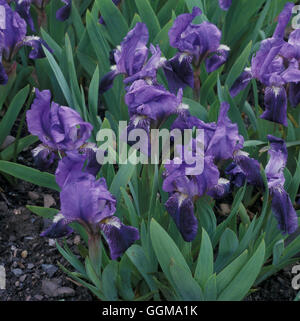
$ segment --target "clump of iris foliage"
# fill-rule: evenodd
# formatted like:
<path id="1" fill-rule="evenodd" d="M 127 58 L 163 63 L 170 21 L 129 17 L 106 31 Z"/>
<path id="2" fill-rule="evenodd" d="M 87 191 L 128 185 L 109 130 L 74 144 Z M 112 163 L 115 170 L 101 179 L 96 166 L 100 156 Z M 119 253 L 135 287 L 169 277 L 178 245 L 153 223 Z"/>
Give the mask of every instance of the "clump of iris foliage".
<path id="1" fill-rule="evenodd" d="M 300 137 L 300 68 L 300 29 L 291 29 L 292 11 L 296 1 L 246 0 L 219 1 L 215 0 L 65 0 L 61 1 L 39 0 L 0 0 L 0 110 L 4 116 L 0 123 L 0 146 L 10 132 L 18 116 L 22 119 L 20 127 L 26 122 L 30 135 L 21 138 L 21 128 L 17 133 L 16 141 L 0 152 L 0 172 L 11 185 L 14 177 L 60 192 L 60 210 L 28 206 L 35 214 L 53 219 L 53 224 L 40 236 L 63 240 L 72 233 L 79 233 L 83 241 L 78 246 L 80 256 L 73 254 L 65 242 L 57 244 L 58 250 L 72 266 L 73 270 L 62 269 L 77 282 L 87 287 L 101 300 L 242 300 L 266 278 L 299 260 L 300 238 L 296 233 L 299 221 L 297 197 L 300 181 L 299 153 Z M 121 120 L 128 121 L 127 131 L 140 127 L 149 133 L 151 129 L 204 129 L 204 172 L 199 175 L 187 175 L 185 170 L 192 166 L 184 162 L 179 166 L 173 161 L 169 164 L 99 164 L 95 158 L 99 148 L 96 135 L 100 129 L 113 129 L 118 139 L 118 124 Z M 35 169 L 17 164 L 17 155 L 25 148 L 32 149 Z M 230 201 L 230 213 L 220 215 L 219 204 Z M 55 168 L 55 175 L 46 172 Z"/>

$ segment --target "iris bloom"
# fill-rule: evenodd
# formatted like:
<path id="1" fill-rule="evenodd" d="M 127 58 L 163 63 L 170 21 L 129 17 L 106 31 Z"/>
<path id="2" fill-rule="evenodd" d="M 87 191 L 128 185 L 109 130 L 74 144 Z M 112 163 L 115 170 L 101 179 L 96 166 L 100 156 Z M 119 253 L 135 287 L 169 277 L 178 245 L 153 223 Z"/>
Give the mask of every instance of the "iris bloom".
<path id="1" fill-rule="evenodd" d="M 55 216 L 53 224 L 45 231 L 40 235 L 52 238 L 59 238 L 70 234 L 73 230 L 67 225 L 73 222 L 77 222 L 85 228 L 89 237 L 89 241 L 95 241 L 100 242 L 100 236 L 102 231 L 110 249 L 110 254 L 112 259 L 116 259 L 123 254 L 132 243 L 139 239 L 139 234 L 137 229 L 133 227 L 124 225 L 118 217 L 114 216 L 116 208 L 116 200 L 110 193 L 107 188 L 104 177 L 98 180 L 92 175 L 87 173 L 79 176 L 75 173 L 70 175 L 74 178 L 63 186 L 60 194 L 61 206 L 61 212 Z"/>
<path id="2" fill-rule="evenodd" d="M 284 184 L 285 180 L 283 171 L 286 165 L 288 155 L 286 145 L 283 140 L 268 134 L 268 139 L 270 143 L 270 148 L 269 152 L 270 158 L 268 163 L 266 167 L 266 174 L 268 182 L 268 186 L 272 197 L 272 210 L 278 222 L 278 226 L 282 233 L 286 233 L 291 234 L 297 230 L 298 226 L 298 218 L 295 210 L 288 194 L 284 188 Z"/>
<path id="3" fill-rule="evenodd" d="M 41 38 L 34 36 L 26 36 L 27 30 L 27 25 L 25 21 L 20 16 L 17 12 L 12 10 L 5 0 L 0 0 L 0 69 L 0 84 L 3 85 L 7 84 L 8 78 L 7 71 L 6 70 L 11 63 L 17 51 L 23 46 L 28 46 L 32 47 L 32 51 L 29 54 L 29 58 L 34 59 L 42 58 L 45 56 L 41 46 L 42 44 L 48 48 L 51 52 L 51 50 L 47 45 Z"/>
<path id="4" fill-rule="evenodd" d="M 134 28 L 130 30 L 122 42 L 120 46 L 115 49 L 113 53 L 113 64 L 110 72 L 105 75 L 102 79 L 100 83 L 100 92 L 104 92 L 112 87 L 114 78 L 118 75 L 121 74 L 125 75 L 125 77 L 129 77 L 134 75 L 138 72 L 140 72 L 146 61 L 148 56 L 148 49 L 146 45 L 148 43 L 149 35 L 148 30 L 145 24 L 138 22 Z"/>
<path id="5" fill-rule="evenodd" d="M 299 91 L 298 93 L 300 79 L 299 60 L 299 44 L 298 46 L 299 33 L 296 29 L 290 36 L 289 44 L 284 39 L 284 33 L 287 26 L 292 15 L 292 10 L 294 3 L 288 2 L 278 17 L 278 23 L 276 28 L 272 37 L 262 41 L 260 48 L 256 54 L 252 59 L 251 66 L 251 70 L 246 69 L 234 83 L 230 91 L 232 96 L 235 96 L 247 86 L 251 78 L 255 78 L 261 82 L 265 87 L 265 93 L 264 100 L 265 110 L 261 118 L 287 126 L 287 97 L 286 88 L 290 87 L 289 94 L 291 104 L 295 106 L 299 100 Z"/>
<path id="6" fill-rule="evenodd" d="M 49 90 L 40 91 L 36 88 L 36 97 L 32 104 L 31 109 L 26 112 L 26 117 L 28 128 L 31 134 L 38 136 L 42 144 L 37 147 L 33 152 L 36 159 L 42 163 L 51 164 L 53 160 L 53 152 L 57 151 L 62 152 L 76 150 L 86 143 L 86 140 L 90 137 L 93 126 L 91 124 L 84 121 L 76 111 L 68 107 L 59 105 L 53 102 L 51 104 L 51 94 Z"/>
<path id="7" fill-rule="evenodd" d="M 202 61 L 205 61 L 207 72 L 212 72 L 226 62 L 230 49 L 226 46 L 220 44 L 221 36 L 221 31 L 213 24 L 205 21 L 200 24 L 193 24 L 192 22 L 196 16 L 201 15 L 202 11 L 198 7 L 194 7 L 191 14 L 187 13 L 179 15 L 175 20 L 173 25 L 168 34 L 171 46 L 178 49 L 179 53 L 166 64 L 165 73 L 171 88 L 175 90 L 186 85 L 193 86 L 192 76 L 193 77 L 192 69 L 188 66 L 192 62 L 194 66 L 199 67 Z"/>
<path id="8" fill-rule="evenodd" d="M 211 187 L 218 184 L 219 177 L 219 173 L 218 169 L 214 163 L 212 156 L 204 156 L 204 168 L 202 174 L 198 175 L 187 175 L 186 172 L 187 168 L 193 168 L 195 164 L 188 164 L 184 161 L 180 164 L 176 164 L 177 160 L 175 159 L 165 166 L 166 171 L 164 173 L 163 190 L 169 193 L 169 198 L 165 204 L 166 209 L 173 219 L 182 236 L 185 241 L 189 242 L 193 241 L 196 236 L 198 229 L 198 221 L 194 214 L 194 203 L 197 198 L 203 196 Z M 203 158 L 203 155 L 198 156 Z"/>

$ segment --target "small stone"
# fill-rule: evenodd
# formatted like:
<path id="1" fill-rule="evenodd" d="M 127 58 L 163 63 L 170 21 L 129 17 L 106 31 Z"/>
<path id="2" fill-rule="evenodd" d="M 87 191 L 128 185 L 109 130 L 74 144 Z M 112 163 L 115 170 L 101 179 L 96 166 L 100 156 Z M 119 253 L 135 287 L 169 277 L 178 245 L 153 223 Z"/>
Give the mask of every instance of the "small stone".
<path id="1" fill-rule="evenodd" d="M 75 294 L 75 290 L 69 287 L 61 287 L 57 289 L 58 296 L 67 296 L 65 297 L 74 296 Z"/>
<path id="2" fill-rule="evenodd" d="M 229 205 L 225 203 L 221 203 L 220 205 L 221 213 L 224 215 L 228 215 L 231 211 L 230 207 Z"/>
<path id="3" fill-rule="evenodd" d="M 56 282 L 48 280 L 43 280 L 42 283 L 42 290 L 44 294 L 50 297 L 53 297 L 58 296 L 57 291 L 57 290 L 59 286 Z"/>
<path id="4" fill-rule="evenodd" d="M 15 137 L 8 135 L 4 140 L 4 141 L 0 147 L 0 151 L 4 150 L 4 149 L 10 145 L 15 141 Z"/>
<path id="5" fill-rule="evenodd" d="M 48 242 L 49 246 L 53 247 L 56 246 L 56 241 L 53 239 L 49 239 Z"/>
<path id="6" fill-rule="evenodd" d="M 25 250 L 21 252 L 21 256 L 24 260 L 28 255 L 28 254 L 27 250 Z"/>
<path id="7" fill-rule="evenodd" d="M 19 287 L 20 283 L 19 281 L 16 281 L 15 284 L 16 287 Z"/>
<path id="8" fill-rule="evenodd" d="M 49 264 L 42 264 L 42 268 L 47 274 L 50 278 L 55 274 L 58 269 L 58 268 L 53 265 Z"/>
<path id="9" fill-rule="evenodd" d="M 31 270 L 34 266 L 34 264 L 30 263 L 28 264 L 27 265 L 27 269 Z"/>
<path id="10" fill-rule="evenodd" d="M 53 196 L 49 194 L 45 194 L 43 198 L 44 198 L 44 207 L 49 208 L 52 206 L 56 205 L 56 203 L 53 197 L 51 197 Z"/>
<path id="11" fill-rule="evenodd" d="M 15 274 L 14 275 L 18 277 L 22 275 L 23 273 L 23 271 L 21 269 L 17 268 L 15 269 L 14 269 L 11 271 Z"/>
<path id="12" fill-rule="evenodd" d="M 21 281 L 19 282 L 24 282 L 27 276 L 28 275 L 24 275 L 20 276 L 19 280 Z"/>
<path id="13" fill-rule="evenodd" d="M 38 294 L 33 297 L 37 300 L 40 301 L 43 299 L 43 296 Z"/>
<path id="14" fill-rule="evenodd" d="M 0 265 L 0 290 L 5 290 L 6 288 L 6 274 L 5 267 L 2 265 Z"/>
<path id="15" fill-rule="evenodd" d="M 33 201 L 34 201 L 38 200 L 40 196 L 39 195 L 38 193 L 31 191 L 28 192 L 28 197 Z"/>
<path id="16" fill-rule="evenodd" d="M 13 212 L 15 215 L 20 215 L 22 212 L 20 208 L 18 209 L 14 209 Z"/>
<path id="17" fill-rule="evenodd" d="M 79 235 L 76 235 L 74 238 L 73 244 L 74 242 L 75 245 L 79 245 L 80 244 L 80 240 L 81 240 Z"/>
<path id="18" fill-rule="evenodd" d="M 4 202 L 0 202 L 0 213 L 3 212 L 1 213 L 6 213 L 8 211 L 8 207 L 6 203 Z"/>

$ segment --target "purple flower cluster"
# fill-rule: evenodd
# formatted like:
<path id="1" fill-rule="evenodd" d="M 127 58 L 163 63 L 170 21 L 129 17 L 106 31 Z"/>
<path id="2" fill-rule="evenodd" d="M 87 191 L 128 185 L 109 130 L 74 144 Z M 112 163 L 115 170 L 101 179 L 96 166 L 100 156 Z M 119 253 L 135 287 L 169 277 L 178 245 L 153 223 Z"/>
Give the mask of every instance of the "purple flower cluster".
<path id="1" fill-rule="evenodd" d="M 12 10 L 6 0 L 0 0 L 0 70 L 0 85 L 4 85 L 8 82 L 8 77 L 7 73 L 11 72 L 11 64 L 16 53 L 22 46 L 29 46 L 33 48 L 29 55 L 29 59 L 36 59 L 44 57 L 44 53 L 42 49 L 42 45 L 46 46 L 51 52 L 51 50 L 44 41 L 40 38 L 36 36 L 27 36 L 27 25 L 25 20 L 20 16 L 18 12 Z"/>
<path id="2" fill-rule="evenodd" d="M 166 170 L 164 174 L 163 190 L 169 193 L 169 198 L 165 205 L 167 210 L 174 220 L 185 241 L 191 241 L 196 237 L 198 222 L 194 214 L 194 204 L 197 199 L 205 194 L 217 199 L 222 198 L 229 193 L 232 185 L 240 187 L 247 183 L 264 190 L 264 184 L 260 172 L 260 165 L 258 161 L 249 157 L 247 153 L 242 151 L 244 140 L 239 134 L 237 125 L 231 122 L 227 115 L 229 108 L 228 103 L 221 103 L 218 123 L 205 123 L 187 113 L 178 117 L 173 124 L 173 128 L 185 129 L 194 127 L 204 130 L 204 152 L 198 156 L 204 158 L 203 172 L 199 175 L 188 175 L 187 170 L 191 165 L 184 162 L 180 164 L 175 159 L 169 164 L 165 166 Z M 279 229 L 284 233 L 294 233 L 298 226 L 297 215 L 288 194 L 284 189 L 284 179 L 283 172 L 287 158 L 287 149 L 283 140 L 269 135 L 270 149 L 269 153 L 271 157 L 266 167 L 266 172 L 269 190 L 272 197 L 272 210 L 278 222 Z M 230 180 L 220 177 L 218 165 L 225 160 L 233 160 L 225 171 Z M 193 152 L 196 144 L 193 140 Z"/>
<path id="3" fill-rule="evenodd" d="M 259 80 L 265 88 L 264 100 L 265 110 L 261 116 L 261 118 L 287 126 L 287 104 L 289 99 L 291 105 L 294 107 L 300 103 L 299 87 L 300 79 L 300 72 L 299 68 L 300 58 L 300 48 L 299 44 L 300 34 L 300 29 L 295 30 L 291 33 L 287 43 L 284 39 L 285 30 L 290 20 L 294 3 L 288 2 L 279 16 L 277 26 L 272 37 L 262 41 L 260 48 L 256 54 L 252 59 L 251 68 L 247 68 L 236 81 L 231 89 L 231 95 L 236 96 L 240 91 L 244 89 L 252 78 Z"/>
<path id="4" fill-rule="evenodd" d="M 102 231 L 108 243 L 112 259 L 119 257 L 139 236 L 137 229 L 123 224 L 114 214 L 116 201 L 107 189 L 105 178 L 95 179 L 100 167 L 96 157 L 97 145 L 88 142 L 92 129 L 92 125 L 83 121 L 79 114 L 71 108 L 51 102 L 51 94 L 49 90 L 40 91 L 36 89 L 36 97 L 31 107 L 27 112 L 26 116 L 28 128 L 31 134 L 38 136 L 42 143 L 33 152 L 37 164 L 46 167 L 52 164 L 57 155 L 61 157 L 56 170 L 56 181 L 60 188 L 61 212 L 54 218 L 53 225 L 41 234 L 51 238 L 57 238 L 69 235 L 72 231 L 68 224 L 78 222 L 85 227 L 90 239 L 100 239 L 100 231 Z"/>
<path id="5" fill-rule="evenodd" d="M 232 159 L 238 164 L 249 182 L 257 180 L 256 184 L 261 184 L 260 170 L 258 162 L 248 157 L 247 154 L 241 151 L 244 141 L 243 137 L 239 134 L 237 124 L 232 123 L 227 115 L 230 105 L 225 102 L 221 104 L 217 123 L 205 123 L 197 118 L 190 115 L 188 111 L 178 116 L 172 126 L 173 129 L 178 128 L 182 130 L 195 128 L 204 130 L 204 143 L 203 154 L 198 155 L 204 159 L 204 165 L 203 172 L 199 175 L 187 175 L 187 168 L 191 168 L 194 166 L 184 162 L 178 166 L 175 158 L 169 165 L 165 165 L 166 170 L 164 174 L 163 190 L 169 193 L 169 198 L 165 205 L 167 210 L 174 220 L 185 241 L 191 241 L 196 237 L 198 222 L 194 214 L 194 203 L 196 199 L 206 194 L 216 198 L 221 198 L 228 194 L 230 190 L 230 181 L 220 176 L 220 173 L 217 165 L 222 161 Z M 196 146 L 195 138 L 192 143 L 192 154 Z M 179 148 L 183 149 L 181 145 Z"/>

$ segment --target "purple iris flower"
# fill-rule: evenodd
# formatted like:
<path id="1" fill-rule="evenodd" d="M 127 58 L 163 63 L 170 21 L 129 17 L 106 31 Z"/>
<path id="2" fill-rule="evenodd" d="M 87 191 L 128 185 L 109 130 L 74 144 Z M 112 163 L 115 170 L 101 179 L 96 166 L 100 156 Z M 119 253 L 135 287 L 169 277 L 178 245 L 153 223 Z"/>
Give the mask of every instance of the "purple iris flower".
<path id="1" fill-rule="evenodd" d="M 230 192 L 230 180 L 228 180 L 224 178 L 220 178 L 218 181 L 217 185 L 215 185 L 207 191 L 207 194 L 213 198 L 216 199 L 221 199 L 228 195 Z"/>
<path id="2" fill-rule="evenodd" d="M 85 146 L 78 151 L 70 151 L 66 152 L 66 156 L 61 159 L 58 164 L 55 175 L 56 181 L 61 188 L 65 185 L 86 175 L 87 173 L 96 176 L 100 169 L 101 165 L 97 162 L 96 157 L 97 148 L 95 144 L 91 143 L 87 143 Z"/>
<path id="3" fill-rule="evenodd" d="M 49 90 L 40 91 L 36 88 L 36 97 L 32 104 L 31 109 L 27 111 L 26 118 L 29 131 L 34 135 L 38 136 L 42 143 L 35 151 L 34 157 L 35 156 L 40 158 L 45 156 L 39 152 L 47 153 L 43 150 L 47 149 L 49 154 L 50 152 L 59 151 L 64 152 L 79 149 L 86 141 L 90 137 L 92 129 L 92 125 L 83 121 L 79 114 L 74 110 L 68 107 L 59 105 L 53 102 L 51 104 L 51 94 Z"/>
<path id="4" fill-rule="evenodd" d="M 230 7 L 232 3 L 232 0 L 219 0 L 219 5 L 222 10 L 227 11 Z"/>
<path id="5" fill-rule="evenodd" d="M 269 152 L 270 158 L 265 170 L 268 182 L 268 186 L 272 197 L 272 210 L 278 222 L 278 226 L 280 230 L 284 233 L 292 234 L 298 227 L 298 218 L 295 210 L 288 194 L 284 189 L 284 184 L 285 180 L 283 171 L 286 165 L 288 155 L 286 146 L 285 142 L 281 139 L 268 134 L 268 139 L 270 143 L 270 148 Z"/>
<path id="6" fill-rule="evenodd" d="M 165 121 L 171 114 L 175 114 L 180 103 L 181 99 L 182 92 L 179 92 L 178 97 L 168 91 L 161 85 L 152 85 L 148 84 L 145 80 L 137 80 L 130 86 L 126 95 L 125 96 L 125 101 L 129 108 L 129 114 L 131 118 L 134 117 L 134 122 L 137 122 L 138 120 L 145 121 L 146 119 L 150 120 L 155 128 L 159 128 L 163 121 Z"/>
<path id="7" fill-rule="evenodd" d="M 67 225 L 73 222 L 79 222 L 86 230 L 90 239 L 99 238 L 102 231 L 109 246 L 112 259 L 116 259 L 124 253 L 131 244 L 139 239 L 139 233 L 137 229 L 133 227 L 124 225 L 118 217 L 114 216 L 116 208 L 116 200 L 110 193 L 107 188 L 104 177 L 98 180 L 90 174 L 86 174 L 78 179 L 64 185 L 60 194 L 61 206 L 61 212 L 55 217 L 53 225 L 48 229 L 42 233 L 42 236 L 59 238 L 68 235 L 71 231 Z M 77 174 L 72 175 L 73 177 Z"/>
<path id="8" fill-rule="evenodd" d="M 192 22 L 196 16 L 201 15 L 202 11 L 198 7 L 194 7 L 191 14 L 187 13 L 179 15 L 175 20 L 173 25 L 168 34 L 171 46 L 178 49 L 180 51 L 173 58 L 166 62 L 164 69 L 165 74 L 168 81 L 170 90 L 175 93 L 179 88 L 183 88 L 189 86 L 193 88 L 194 84 L 194 75 L 191 63 L 198 69 L 202 61 L 205 61 L 206 69 L 208 73 L 209 73 L 219 68 L 227 60 L 230 48 L 220 44 L 221 36 L 221 31 L 213 24 L 206 21 L 199 24 L 193 24 Z"/>
<path id="9" fill-rule="evenodd" d="M 234 152 L 238 151 L 243 147 L 244 139 L 239 133 L 237 124 L 233 123 L 232 122 L 227 115 L 230 106 L 227 102 L 222 102 L 220 106 L 220 110 L 218 119 L 217 123 L 214 122 L 210 123 L 206 123 L 199 119 L 195 117 L 190 115 L 188 111 L 183 114 L 179 115 L 172 125 L 172 129 L 177 128 L 181 130 L 188 129 L 193 129 L 193 127 L 204 130 L 204 145 L 205 155 L 209 156 L 213 156 L 215 162 L 219 162 L 221 160 L 225 160 L 233 158 Z"/>
<path id="10" fill-rule="evenodd" d="M 233 97 L 237 96 L 239 93 L 247 87 L 250 81 L 253 77 L 252 76 L 251 68 L 245 68 L 245 69 L 239 77 L 235 81 L 230 89 L 230 95 Z"/>
<path id="11" fill-rule="evenodd" d="M 199 155 L 199 157 L 204 157 L 204 167 L 202 173 L 198 175 L 187 175 L 187 169 L 196 166 L 193 164 L 187 164 L 181 155 L 181 165 L 177 158 L 165 165 L 164 179 L 162 187 L 164 191 L 169 193 L 169 198 L 165 204 L 167 210 L 173 219 L 182 236 L 185 241 L 190 242 L 196 237 L 198 226 L 198 221 L 194 214 L 194 202 L 197 198 L 202 196 L 214 186 L 218 184 L 219 176 L 219 171 L 213 161 L 213 157 L 209 156 Z M 181 151 L 183 146 L 178 146 Z M 193 148 L 195 147 L 194 140 L 193 141 Z"/>
<path id="12" fill-rule="evenodd" d="M 233 163 L 226 168 L 225 173 L 229 176 L 232 183 L 238 187 L 244 186 L 245 181 L 251 185 L 263 188 L 264 184 L 260 172 L 260 165 L 258 161 L 254 159 L 249 157 L 248 153 L 243 151 L 239 150 L 234 153 L 233 159 Z"/>
<path id="13" fill-rule="evenodd" d="M 105 75 L 102 79 L 100 83 L 100 92 L 102 93 L 112 87 L 114 79 L 118 74 L 124 74 L 126 78 L 136 74 L 136 73 L 140 72 L 146 61 L 148 56 L 148 49 L 146 45 L 148 43 L 149 35 L 148 30 L 145 24 L 138 22 L 134 28 L 130 30 L 124 39 L 119 47 L 114 50 L 113 56 L 115 64 L 111 67 L 111 71 Z"/>
<path id="14" fill-rule="evenodd" d="M 160 68 L 165 65 L 166 59 L 166 58 L 161 57 L 161 51 L 158 45 L 155 48 L 151 43 L 150 49 L 152 56 L 142 68 L 140 71 L 124 79 L 124 83 L 127 84 L 127 83 L 131 83 L 139 79 L 143 79 L 149 84 L 158 84 L 156 79 L 157 71 Z"/>
<path id="15" fill-rule="evenodd" d="M 242 148 L 244 141 L 243 136 L 239 135 L 238 127 L 237 124 L 231 122 L 227 115 L 230 105 L 225 102 L 221 103 L 219 115 L 215 130 L 211 138 L 208 143 L 206 150 L 206 155 L 212 155 L 217 162 L 221 160 L 226 160 L 234 157 L 233 156 L 234 152 Z"/>
<path id="16" fill-rule="evenodd" d="M 16 10 L 19 14 L 26 22 L 30 27 L 32 31 L 35 31 L 33 20 L 30 13 L 31 4 L 34 4 L 37 8 L 42 9 L 46 6 L 49 1 L 50 0 L 15 0 L 16 6 Z M 70 17 L 72 5 L 72 0 L 61 0 L 65 5 L 56 12 L 56 18 L 61 21 L 64 21 Z"/>
<path id="17" fill-rule="evenodd" d="M 247 86 L 251 78 L 255 78 L 261 82 L 265 87 L 265 95 L 264 100 L 265 110 L 261 118 L 287 126 L 287 97 L 286 88 L 289 84 L 289 96 L 292 104 L 296 105 L 298 101 L 298 84 L 300 80 L 299 59 L 299 48 L 296 44 L 299 37 L 299 33 L 292 33 L 289 43 L 285 42 L 284 37 L 285 28 L 286 28 L 292 15 L 293 3 L 288 2 L 279 16 L 277 26 L 272 37 L 261 42 L 260 48 L 256 54 L 252 59 L 251 66 L 251 71 L 244 71 L 240 77 L 236 81 L 233 85 L 230 91 L 231 95 L 235 96 Z"/>
<path id="18" fill-rule="evenodd" d="M 33 36 L 26 36 L 27 31 L 27 27 L 26 23 L 20 16 L 17 12 L 12 10 L 5 0 L 0 0 L 0 68 L 0 84 L 4 85 L 8 82 L 8 77 L 5 69 L 2 63 L 6 63 L 4 65 L 11 63 L 13 58 L 20 47 L 25 46 L 29 46 L 33 48 L 29 55 L 29 58 L 34 59 L 42 58 L 45 56 L 42 49 L 42 45 L 46 46 L 51 52 L 51 49 L 47 45 L 41 38 Z"/>
<path id="19" fill-rule="evenodd" d="M 218 68 L 224 61 L 224 54 L 222 50 L 228 51 L 230 49 L 225 46 L 220 46 L 221 35 L 221 31 L 213 24 L 205 21 L 200 24 L 193 24 L 192 22 L 196 16 L 201 15 L 202 11 L 198 7 L 194 7 L 191 14 L 187 13 L 180 15 L 176 18 L 172 27 L 169 31 L 169 38 L 171 46 L 178 49 L 181 53 L 185 53 L 193 56 L 193 62 L 195 66 L 199 66 L 202 61 L 209 57 L 209 55 L 216 55 L 213 62 L 207 62 L 207 64 L 210 68 L 210 72 L 216 69 L 212 67 Z M 222 63 L 218 64 L 217 61 L 217 56 L 219 56 Z"/>
<path id="20" fill-rule="evenodd" d="M 184 53 L 177 53 L 174 57 L 167 61 L 163 67 L 164 72 L 168 82 L 169 89 L 172 93 L 176 93 L 181 87 L 183 89 L 188 86 L 192 88 L 194 87 L 194 75 L 192 65 L 191 66 L 192 60 L 192 56 L 188 55 Z"/>

